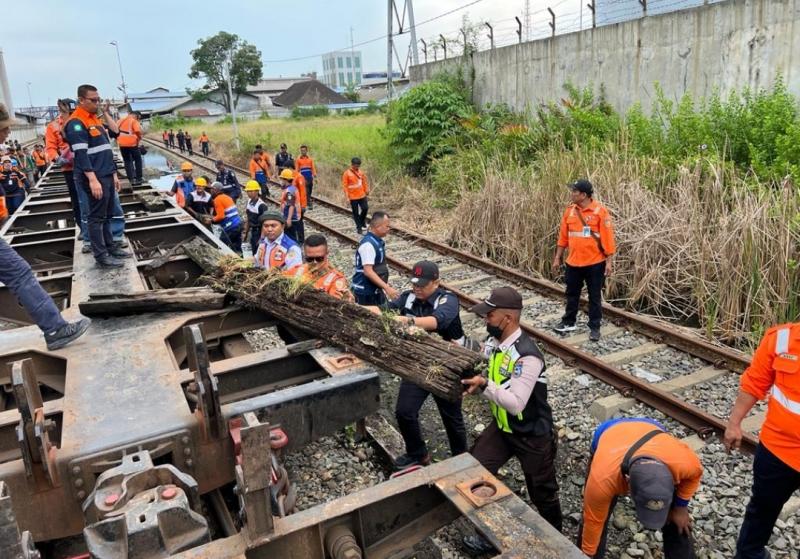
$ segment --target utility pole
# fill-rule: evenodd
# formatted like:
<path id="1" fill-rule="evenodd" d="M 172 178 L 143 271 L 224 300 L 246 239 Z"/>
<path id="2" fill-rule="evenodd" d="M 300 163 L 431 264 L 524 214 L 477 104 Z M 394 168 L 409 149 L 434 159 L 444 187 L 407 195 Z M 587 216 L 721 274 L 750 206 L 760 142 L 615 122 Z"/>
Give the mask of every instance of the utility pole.
<path id="1" fill-rule="evenodd" d="M 122 67 L 120 54 L 118 42 L 116 40 L 112 40 L 109 44 L 115 47 L 118 60 L 119 69 L 121 78 L 121 89 L 123 93 L 124 98 L 124 102 L 127 103 L 127 87 L 125 81 Z"/>
<path id="2" fill-rule="evenodd" d="M 240 140 L 238 131 L 235 101 L 233 97 L 232 80 L 231 67 L 232 69 L 232 52 L 230 51 L 226 55 L 227 83 L 232 120 L 234 136 L 234 141 L 238 152 L 240 149 Z"/>

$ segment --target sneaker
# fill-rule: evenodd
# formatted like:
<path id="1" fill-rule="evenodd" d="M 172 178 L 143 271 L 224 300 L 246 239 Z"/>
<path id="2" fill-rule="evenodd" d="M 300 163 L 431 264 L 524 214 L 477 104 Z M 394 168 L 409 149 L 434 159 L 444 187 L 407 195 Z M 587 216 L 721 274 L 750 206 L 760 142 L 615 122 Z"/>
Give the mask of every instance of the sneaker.
<path id="1" fill-rule="evenodd" d="M 478 534 L 464 536 L 462 539 L 463 546 L 471 556 L 480 556 L 488 554 L 496 555 L 497 551 L 485 538 Z"/>
<path id="2" fill-rule="evenodd" d="M 91 245 L 87 244 L 83 244 L 82 247 L 81 252 L 84 254 L 88 254 L 92 252 L 92 250 Z"/>
<path id="3" fill-rule="evenodd" d="M 123 262 L 114 258 L 110 256 L 104 256 L 96 260 L 96 266 L 102 268 L 106 268 L 110 269 L 115 268 L 120 268 L 124 266 Z"/>
<path id="4" fill-rule="evenodd" d="M 576 326 L 573 324 L 568 324 L 562 321 L 554 327 L 553 330 L 559 333 L 563 333 L 572 332 L 576 330 Z"/>
<path id="5" fill-rule="evenodd" d="M 121 249 L 116 247 L 116 246 L 110 250 L 109 253 L 112 257 L 117 258 L 129 258 L 133 255 L 129 252 Z"/>
<path id="6" fill-rule="evenodd" d="M 92 321 L 86 317 L 77 321 L 69 323 L 54 332 L 45 334 L 45 339 L 48 350 L 56 350 L 64 347 L 85 333 Z"/>
<path id="7" fill-rule="evenodd" d="M 402 455 L 396 459 L 394 465 L 396 470 L 401 470 L 413 466 L 417 465 L 426 466 L 430 465 L 431 461 L 430 454 L 426 453 L 423 457 L 419 458 L 415 458 L 407 454 Z"/>
<path id="8" fill-rule="evenodd" d="M 590 331 L 589 340 L 595 342 L 599 341 L 601 337 L 600 330 L 599 328 L 591 328 Z"/>

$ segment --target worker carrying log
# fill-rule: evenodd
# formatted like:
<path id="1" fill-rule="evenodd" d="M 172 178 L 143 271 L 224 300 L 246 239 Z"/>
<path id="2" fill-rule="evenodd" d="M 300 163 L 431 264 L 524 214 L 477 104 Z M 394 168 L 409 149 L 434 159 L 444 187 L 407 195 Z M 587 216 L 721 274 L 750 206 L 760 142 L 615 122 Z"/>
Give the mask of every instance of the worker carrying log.
<path id="1" fill-rule="evenodd" d="M 459 302 L 455 294 L 441 287 L 438 266 L 431 261 L 420 261 L 413 265 L 411 279 L 412 289 L 403 292 L 388 305 L 390 310 L 400 311 L 396 321 L 436 334 L 444 340 L 463 346 L 466 339 L 459 314 Z M 428 465 L 432 461 L 420 428 L 419 412 L 425 401 L 432 393 L 412 382 L 404 379 L 400 385 L 395 412 L 398 426 L 406 447 L 406 453 L 395 460 L 395 468 L 404 469 L 417 464 Z M 434 399 L 446 431 L 451 452 L 455 456 L 467 450 L 466 431 L 460 401 L 452 402 L 434 395 Z M 379 306 L 370 308 L 380 313 Z"/>
<path id="2" fill-rule="evenodd" d="M 602 559 L 605 555 L 608 523 L 619 497 L 629 492 L 633 501 L 638 521 L 648 530 L 662 530 L 665 559 L 694 559 L 695 555 L 688 504 L 699 486 L 703 470 L 700 460 L 690 447 L 667 432 L 665 427 L 655 420 L 644 418 L 619 418 L 606 421 L 595 430 L 591 444 L 584 495 L 583 521 L 579 529 L 578 545 L 585 554 L 596 559 Z"/>
<path id="3" fill-rule="evenodd" d="M 771 557 L 765 548 L 784 505 L 794 493 L 800 489 L 800 322 L 773 327 L 767 331 L 753 357 L 751 364 L 741 377 L 741 389 L 732 410 L 724 436 L 724 444 L 728 450 L 739 449 L 743 435 L 741 423 L 756 403 L 770 395 L 767 413 L 759 434 L 759 442 L 753 463 L 753 477 L 752 496 L 747 506 L 736 547 L 735 559 L 759 559 Z"/>
<path id="4" fill-rule="evenodd" d="M 520 460 L 529 496 L 541 516 L 560 532 L 562 525 L 562 515 L 555 469 L 557 442 L 553 427 L 553 414 L 547 399 L 547 380 L 544 356 L 535 342 L 519 327 L 523 307 L 521 295 L 512 287 L 500 287 L 492 290 L 488 298 L 469 310 L 483 318 L 488 335 L 482 351 L 484 357 L 489 359 L 487 376 L 477 376 L 462 381 L 466 395 L 479 393 L 489 401 L 494 420 L 476 440 L 470 452 L 493 475 L 514 455 Z M 468 536 L 464 538 L 464 545 L 472 551 L 482 553 L 495 550 L 480 536 Z"/>

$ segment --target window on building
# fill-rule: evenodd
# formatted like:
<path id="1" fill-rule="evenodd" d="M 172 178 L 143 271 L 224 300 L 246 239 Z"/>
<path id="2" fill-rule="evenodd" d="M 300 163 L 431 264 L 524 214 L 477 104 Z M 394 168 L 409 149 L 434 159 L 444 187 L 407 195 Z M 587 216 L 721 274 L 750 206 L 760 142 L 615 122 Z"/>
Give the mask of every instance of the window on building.
<path id="1" fill-rule="evenodd" d="M 343 68 L 343 61 L 342 57 L 338 57 L 338 68 Z"/>
<path id="2" fill-rule="evenodd" d="M 343 72 L 339 72 L 339 85 L 344 85 L 345 83 L 344 73 Z"/>
<path id="3" fill-rule="evenodd" d="M 356 57 L 355 60 L 355 68 L 361 68 L 360 57 Z"/>

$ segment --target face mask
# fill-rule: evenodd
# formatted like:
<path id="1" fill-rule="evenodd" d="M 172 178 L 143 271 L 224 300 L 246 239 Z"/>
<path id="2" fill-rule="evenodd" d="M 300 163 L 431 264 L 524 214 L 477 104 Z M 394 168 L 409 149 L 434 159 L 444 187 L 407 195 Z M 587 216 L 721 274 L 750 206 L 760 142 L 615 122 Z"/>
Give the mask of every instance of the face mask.
<path id="1" fill-rule="evenodd" d="M 502 337 L 503 329 L 499 326 L 495 326 L 488 324 L 486 326 L 486 330 L 488 334 L 498 340 Z"/>

